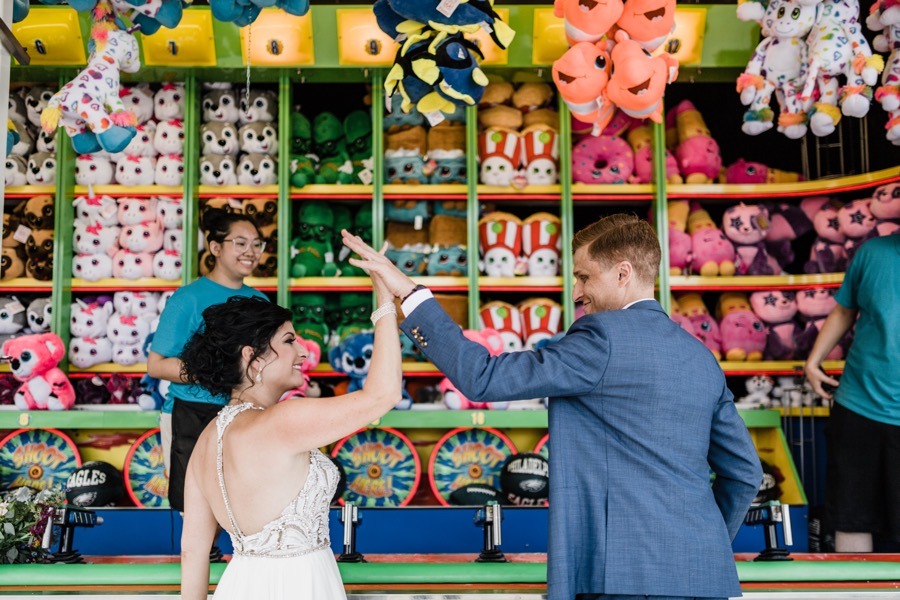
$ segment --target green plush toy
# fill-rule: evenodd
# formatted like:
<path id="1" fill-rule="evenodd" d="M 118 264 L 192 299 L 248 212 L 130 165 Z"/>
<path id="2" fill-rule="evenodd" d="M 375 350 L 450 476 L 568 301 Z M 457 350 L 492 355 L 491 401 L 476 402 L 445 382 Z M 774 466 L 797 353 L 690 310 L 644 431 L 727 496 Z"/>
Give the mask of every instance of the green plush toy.
<path id="1" fill-rule="evenodd" d="M 365 292 L 341 293 L 338 297 L 337 309 L 331 315 L 335 334 L 330 341 L 332 345 L 337 345 L 349 336 L 366 331 L 372 331 L 372 326 L 370 319 L 372 308 L 372 294 Z"/>
<path id="2" fill-rule="evenodd" d="M 337 183 L 346 184 L 354 181 L 350 159 L 346 146 L 343 126 L 340 120 L 332 113 L 324 112 L 316 116 L 313 123 L 312 131 L 314 147 L 319 160 L 318 172 L 315 179 L 316 183 L 332 184 Z"/>
<path id="3" fill-rule="evenodd" d="M 303 292 L 295 294 L 291 297 L 292 324 L 297 333 L 301 338 L 315 342 L 319 347 L 323 355 L 327 355 L 328 350 L 329 328 L 325 321 L 326 298 L 324 294 Z"/>
<path id="4" fill-rule="evenodd" d="M 298 112 L 294 112 L 291 117 L 291 185 L 295 187 L 302 187 L 315 181 L 316 169 L 318 157 L 312 153 L 313 148 L 312 139 L 312 127 L 308 119 Z"/>
<path id="5" fill-rule="evenodd" d="M 361 237 L 367 244 L 372 245 L 372 229 L 373 225 L 372 220 L 373 216 L 371 203 L 366 203 L 361 206 L 354 217 L 352 226 L 348 228 L 350 232 Z M 341 275 L 347 277 L 361 277 L 366 276 L 365 272 L 360 268 L 348 263 L 351 256 L 350 250 L 343 246 L 338 236 L 338 241 L 335 247 L 337 249 L 338 261 Z M 352 256 L 356 257 L 355 253 Z"/>
<path id="6" fill-rule="evenodd" d="M 372 133 L 371 116 L 362 110 L 357 110 L 350 113 L 344 121 L 343 126 L 347 149 L 352 163 L 354 183 L 371 184 L 373 180 Z"/>
<path id="7" fill-rule="evenodd" d="M 337 268 L 333 258 L 332 246 L 334 223 L 334 218 L 331 208 L 327 203 L 319 201 L 303 202 L 296 221 L 295 230 L 300 232 L 291 242 L 292 249 L 291 276 L 295 278 L 301 277 L 320 276 L 330 277 L 337 275 Z"/>

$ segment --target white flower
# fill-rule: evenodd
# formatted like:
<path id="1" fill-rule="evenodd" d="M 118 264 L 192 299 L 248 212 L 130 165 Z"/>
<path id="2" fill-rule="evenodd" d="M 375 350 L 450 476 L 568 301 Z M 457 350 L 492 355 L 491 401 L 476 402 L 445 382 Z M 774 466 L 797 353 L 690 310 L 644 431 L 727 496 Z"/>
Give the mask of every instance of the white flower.
<path id="1" fill-rule="evenodd" d="M 4 517 L 8 512 L 8 503 L 4 502 L 0 502 L 0 517 Z"/>

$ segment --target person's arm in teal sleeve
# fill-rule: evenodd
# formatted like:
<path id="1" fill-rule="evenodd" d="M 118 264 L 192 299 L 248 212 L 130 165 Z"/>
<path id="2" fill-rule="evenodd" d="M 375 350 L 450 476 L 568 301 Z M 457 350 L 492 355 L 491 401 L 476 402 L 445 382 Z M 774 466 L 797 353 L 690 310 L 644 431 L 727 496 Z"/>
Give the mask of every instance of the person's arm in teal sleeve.
<path id="1" fill-rule="evenodd" d="M 195 308 L 192 302 L 188 302 L 185 294 L 175 294 L 169 300 L 164 311 L 160 316 L 159 324 L 154 336 L 148 356 L 147 369 L 148 375 L 155 378 L 178 383 L 186 383 L 181 374 L 182 363 L 179 356 L 188 338 L 196 328 L 193 323 L 195 316 Z"/>

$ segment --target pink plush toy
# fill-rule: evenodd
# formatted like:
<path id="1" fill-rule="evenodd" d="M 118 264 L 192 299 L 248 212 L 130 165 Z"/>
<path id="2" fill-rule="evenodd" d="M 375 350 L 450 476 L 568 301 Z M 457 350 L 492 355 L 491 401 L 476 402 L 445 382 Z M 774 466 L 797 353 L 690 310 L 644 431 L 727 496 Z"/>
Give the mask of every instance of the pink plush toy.
<path id="1" fill-rule="evenodd" d="M 669 253 L 670 275 L 685 275 L 691 265 L 692 257 L 692 243 L 691 236 L 685 232 L 690 208 L 687 200 L 674 200 L 668 202 L 667 210 L 669 225 Z"/>
<path id="2" fill-rule="evenodd" d="M 694 273 L 698 273 L 703 276 L 732 276 L 735 272 L 736 253 L 733 244 L 715 224 L 707 212 L 697 203 L 693 201 L 688 219 L 687 232 L 691 235 L 692 255 L 691 269 Z"/>
<path id="3" fill-rule="evenodd" d="M 699 293 L 691 292 L 677 297 L 681 312 L 690 322 L 693 326 L 695 337 L 705 345 L 713 354 L 718 361 L 722 359 L 722 339 L 719 326 L 714 317 L 710 314 Z"/>
<path id="4" fill-rule="evenodd" d="M 896 233 L 900 228 L 900 183 L 892 183 L 881 186 L 874 191 L 870 208 L 872 215 L 877 219 L 876 230 L 880 236 L 890 235 Z"/>
<path id="5" fill-rule="evenodd" d="M 135 279 L 153 276 L 153 255 L 149 253 L 134 253 L 124 249 L 120 249 L 113 258 L 113 277 L 128 279 Z"/>
<path id="6" fill-rule="evenodd" d="M 858 248 L 867 240 L 877 236 L 876 225 L 876 220 L 870 209 L 871 199 L 867 198 L 852 201 L 838 210 L 838 222 L 842 233 L 847 237 L 844 244 L 848 259 L 848 267 Z"/>
<path id="7" fill-rule="evenodd" d="M 801 359 L 807 358 L 821 327 L 828 315 L 837 304 L 834 298 L 834 290 L 826 288 L 812 288 L 798 293 L 797 298 L 798 311 L 803 319 L 803 328 L 798 333 L 795 339 L 796 353 L 796 358 Z M 851 335 L 849 331 L 826 357 L 826 360 L 841 360 L 850 344 Z"/>
<path id="8" fill-rule="evenodd" d="M 719 146 L 713 138 L 701 114 L 689 100 L 684 100 L 675 107 L 666 118 L 674 118 L 678 139 L 678 144 L 674 151 L 679 167 L 680 172 L 686 183 L 709 183 L 715 181 L 721 172 L 722 160 Z"/>
<path id="9" fill-rule="evenodd" d="M 572 152 L 573 174 L 573 181 L 577 183 L 596 184 L 615 184 L 628 182 L 634 170 L 634 154 L 628 143 L 619 137 L 597 136 L 588 136 L 575 145 Z"/>
<path id="10" fill-rule="evenodd" d="M 821 206 L 813 218 L 813 224 L 817 237 L 811 248 L 810 259 L 804 266 L 805 273 L 833 273 L 846 271 L 847 255 L 844 245 L 846 238 L 840 228 L 838 217 L 838 212 L 842 205 L 839 201 L 832 199 Z"/>
<path id="11" fill-rule="evenodd" d="M 458 410 L 493 408 L 501 408 L 493 406 L 494 403 L 477 403 L 469 400 L 445 377 L 438 386 L 443 396 L 443 402 L 448 408 Z M 501 334 L 496 329 L 487 328 L 480 331 L 472 330 L 463 330 L 463 334 L 467 339 L 477 342 L 488 350 L 491 356 L 497 356 L 504 351 L 504 340 Z"/>
<path id="12" fill-rule="evenodd" d="M 649 125 L 641 125 L 628 131 L 626 136 L 634 152 L 634 173 L 630 181 L 634 183 L 650 183 L 653 177 L 652 158 L 652 131 Z M 675 157 L 670 151 L 666 150 L 665 168 L 666 172 L 666 182 L 674 184 L 683 183 Z"/>
<path id="13" fill-rule="evenodd" d="M 131 252 L 138 253 L 154 253 L 161 249 L 163 244 L 163 229 L 160 223 L 156 220 L 154 214 L 154 220 L 126 226 L 122 228 L 119 238 L 119 246 Z"/>
<path id="14" fill-rule="evenodd" d="M 770 225 L 765 243 L 768 252 L 780 265 L 787 266 L 794 262 L 795 258 L 793 243 L 797 238 L 804 235 L 813 230 L 813 224 L 812 219 L 819 207 L 828 201 L 828 197 L 805 198 L 799 206 L 794 203 L 766 203 L 770 218 Z"/>
<path id="15" fill-rule="evenodd" d="M 762 205 L 747 205 L 742 202 L 738 205 L 728 208 L 723 215 L 722 225 L 725 235 L 734 243 L 737 253 L 737 275 L 765 275 L 780 274 L 782 270 L 775 260 L 769 256 L 764 243 L 768 232 L 769 224 L 768 210 Z"/>
<path id="16" fill-rule="evenodd" d="M 765 346 L 764 359 L 769 360 L 790 360 L 794 358 L 795 348 L 795 337 L 799 332 L 799 327 L 794 319 L 798 310 L 795 293 L 790 291 L 769 290 L 754 292 L 750 297 L 750 303 L 754 313 L 764 322 L 769 331 Z"/>
<path id="17" fill-rule="evenodd" d="M 132 225 L 155 219 L 156 218 L 158 201 L 155 197 L 144 199 L 123 197 L 118 200 L 118 209 L 117 213 L 118 223 L 123 226 Z"/>
<path id="18" fill-rule="evenodd" d="M 762 322 L 752 311 L 746 295 L 740 292 L 725 292 L 720 296 L 718 308 L 721 313 L 721 317 L 719 322 L 722 338 L 722 345 L 725 359 L 729 361 L 757 361 L 762 360 L 768 332 Z"/>
<path id="19" fill-rule="evenodd" d="M 761 163 L 746 161 L 742 158 L 725 168 L 723 173 L 718 179 L 723 183 L 746 184 L 787 183 L 802 181 L 803 177 L 798 173 L 782 171 L 777 169 L 770 168 Z"/>
<path id="20" fill-rule="evenodd" d="M 7 340 L 2 347 L 3 359 L 9 362 L 13 376 L 22 384 L 16 392 L 14 398 L 15 405 L 21 410 L 66 410 L 72 407 L 76 401 L 73 387 L 63 371 L 57 367 L 58 362 L 62 359 L 65 353 L 65 347 L 60 337 L 53 333 L 43 333 L 23 336 Z"/>

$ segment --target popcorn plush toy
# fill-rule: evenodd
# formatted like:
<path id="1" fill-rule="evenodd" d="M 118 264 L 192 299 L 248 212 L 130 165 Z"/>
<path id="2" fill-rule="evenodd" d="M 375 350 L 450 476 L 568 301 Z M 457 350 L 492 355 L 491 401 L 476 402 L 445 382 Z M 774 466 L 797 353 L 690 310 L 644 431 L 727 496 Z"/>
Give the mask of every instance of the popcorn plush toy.
<path id="1" fill-rule="evenodd" d="M 494 212 L 482 218 L 479 222 L 479 238 L 483 263 L 483 271 L 487 276 L 496 277 L 512 277 L 523 270 L 519 265 L 522 240 L 522 222 L 517 216 L 508 213 Z"/>
<path id="2" fill-rule="evenodd" d="M 523 339 L 522 320 L 521 315 L 517 307 L 508 303 L 500 301 L 495 301 L 484 304 L 479 312 L 479 329 L 491 328 L 499 332 L 503 340 L 503 351 L 519 351 L 523 349 Z"/>
<path id="3" fill-rule="evenodd" d="M 65 347 L 59 336 L 53 333 L 44 333 L 33 335 L 23 336 L 6 341 L 2 347 L 3 359 L 9 362 L 13 377 L 23 383 L 16 392 L 14 398 L 15 405 L 21 410 L 65 410 L 71 408 L 75 401 L 74 389 L 65 374 L 56 366 L 65 354 Z"/>
<path id="4" fill-rule="evenodd" d="M 535 277 L 553 277 L 559 274 L 559 261 L 561 249 L 561 222 L 559 218 L 549 213 L 541 212 L 529 216 L 523 221 L 522 232 L 522 248 L 528 264 L 528 275 Z"/>
<path id="5" fill-rule="evenodd" d="M 558 182 L 558 163 L 559 153 L 557 132 L 543 125 L 534 125 L 520 132 L 520 136 L 522 143 L 522 160 L 525 170 L 525 179 L 529 185 L 551 185 Z"/>
<path id="6" fill-rule="evenodd" d="M 480 182 L 487 185 L 507 186 L 512 185 L 518 173 L 521 160 L 521 142 L 518 132 L 494 128 L 489 128 L 479 135 L 478 139 L 480 166 Z"/>

